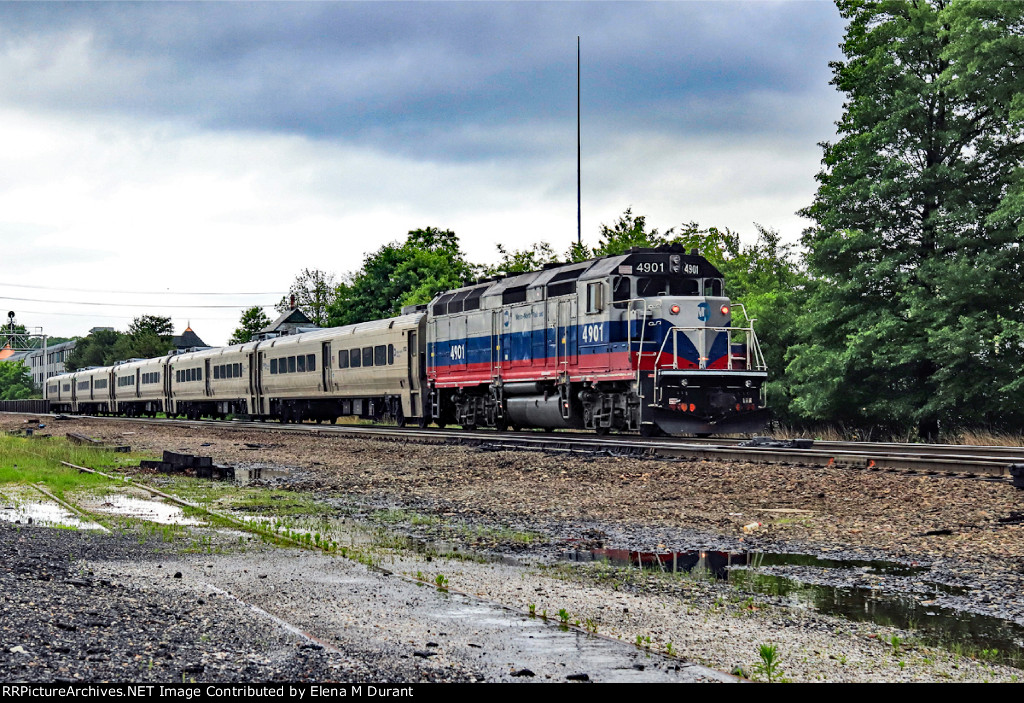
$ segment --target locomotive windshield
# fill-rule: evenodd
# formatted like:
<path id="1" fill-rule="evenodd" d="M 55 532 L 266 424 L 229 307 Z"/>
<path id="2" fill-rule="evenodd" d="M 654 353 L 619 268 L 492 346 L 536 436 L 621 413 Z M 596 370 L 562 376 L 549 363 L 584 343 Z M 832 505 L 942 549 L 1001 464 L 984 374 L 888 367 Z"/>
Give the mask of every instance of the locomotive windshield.
<path id="1" fill-rule="evenodd" d="M 664 276 L 651 276 L 649 277 L 637 277 L 636 282 L 637 297 L 682 296 L 700 296 L 700 288 L 699 281 L 695 279 Z"/>

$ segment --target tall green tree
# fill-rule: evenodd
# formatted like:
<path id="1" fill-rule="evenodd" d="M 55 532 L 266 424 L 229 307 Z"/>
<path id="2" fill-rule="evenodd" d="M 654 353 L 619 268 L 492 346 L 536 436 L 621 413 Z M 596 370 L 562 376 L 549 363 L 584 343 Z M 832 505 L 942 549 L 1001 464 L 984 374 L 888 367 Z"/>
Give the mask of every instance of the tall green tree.
<path id="1" fill-rule="evenodd" d="M 34 390 L 30 369 L 18 361 L 0 361 L 0 400 L 17 400 L 31 398 L 36 394 Z"/>
<path id="2" fill-rule="evenodd" d="M 335 288 L 335 297 L 328 308 L 329 325 L 334 326 L 390 317 L 399 314 L 403 306 L 428 302 L 439 292 L 463 286 L 470 282 L 479 270 L 467 261 L 454 231 L 428 228 L 409 231 L 405 242 L 387 244 L 365 258 L 362 268 L 350 276 L 350 280 Z"/>
<path id="3" fill-rule="evenodd" d="M 511 275 L 541 270 L 545 265 L 559 262 L 559 258 L 549 243 L 542 241 L 522 249 L 509 249 L 499 242 L 496 246 L 501 258 L 497 264 L 485 268 L 485 275 L 490 276 L 502 274 Z"/>
<path id="4" fill-rule="evenodd" d="M 275 307 L 277 311 L 283 313 L 290 309 L 290 297 L 295 296 L 296 306 L 316 325 L 322 327 L 328 326 L 328 308 L 336 296 L 336 286 L 334 274 L 317 269 L 304 268 L 296 277 L 289 289 L 289 295 L 284 297 Z"/>
<path id="5" fill-rule="evenodd" d="M 271 320 L 263 311 L 260 306 L 254 306 L 243 311 L 239 324 L 228 343 L 229 345 L 244 344 L 250 341 L 261 330 L 270 324 Z"/>
<path id="6" fill-rule="evenodd" d="M 922 435 L 933 435 L 944 425 L 1019 423 L 1024 419 L 1024 402 L 1018 392 L 1024 359 L 1024 250 L 1020 246 L 1024 208 L 1024 80 L 1024 4 L 1017 2 L 948 2 L 944 0 L 840 0 L 836 3 L 848 24 L 842 48 L 847 59 L 832 64 L 834 85 L 847 96 L 836 143 L 826 143 L 816 199 L 801 213 L 815 221 L 803 238 L 812 280 L 809 302 L 799 324 L 804 340 L 793 351 L 789 371 L 794 379 L 795 407 L 808 418 L 883 425 L 895 429 L 915 426 Z"/>
<path id="7" fill-rule="evenodd" d="M 123 334 L 114 330 L 98 330 L 79 340 L 65 361 L 65 370 L 72 371 L 90 367 L 106 365 L 114 361 L 114 348 Z"/>

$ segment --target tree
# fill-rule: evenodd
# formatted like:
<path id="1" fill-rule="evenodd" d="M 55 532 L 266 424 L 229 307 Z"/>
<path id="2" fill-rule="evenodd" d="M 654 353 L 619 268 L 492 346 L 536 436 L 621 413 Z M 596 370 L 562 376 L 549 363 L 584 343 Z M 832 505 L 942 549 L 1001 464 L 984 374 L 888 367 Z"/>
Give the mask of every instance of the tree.
<path id="1" fill-rule="evenodd" d="M 559 258 L 549 243 L 543 241 L 535 243 L 526 249 L 509 250 L 499 242 L 496 247 L 502 259 L 495 265 L 485 268 L 485 274 L 490 277 L 501 274 L 511 275 L 541 270 L 545 265 L 559 262 Z"/>
<path id="2" fill-rule="evenodd" d="M 789 368 L 795 382 L 795 407 L 810 419 L 880 424 L 896 430 L 915 426 L 922 435 L 934 436 L 941 425 L 1020 423 L 1024 418 L 1024 404 L 1018 391 L 1024 362 L 1024 250 L 1019 246 L 1024 210 L 1024 81 L 1024 6 L 1020 3 L 965 3 L 940 0 L 838 0 L 839 10 L 849 22 L 842 47 L 847 60 L 833 63 L 833 84 L 847 96 L 836 143 L 826 143 L 816 198 L 802 213 L 816 223 L 802 236 L 812 280 L 808 305 L 800 321 L 801 343 L 793 351 Z"/>
<path id="3" fill-rule="evenodd" d="M 289 295 L 282 299 L 275 307 L 277 311 L 283 313 L 290 309 L 290 296 L 294 295 L 297 307 L 315 324 L 322 327 L 328 326 L 328 308 L 335 298 L 335 275 L 321 270 L 305 268 L 297 275 L 289 290 Z"/>
<path id="4" fill-rule="evenodd" d="M 600 240 L 598 245 L 592 252 L 593 257 L 623 254 L 633 247 L 655 247 L 672 242 L 673 227 L 662 234 L 656 228 L 650 231 L 646 230 L 646 217 L 642 215 L 634 215 L 630 206 L 610 227 L 602 223 L 600 231 Z M 575 249 L 570 249 L 570 256 L 574 253 L 583 254 Z"/>
<path id="5" fill-rule="evenodd" d="M 103 366 L 114 361 L 114 347 L 123 334 L 113 330 L 99 330 L 79 340 L 65 361 L 65 368 L 68 372 L 95 366 Z"/>
<path id="6" fill-rule="evenodd" d="M 270 324 L 271 320 L 263 311 L 260 306 L 254 306 L 243 311 L 238 328 L 234 332 L 228 343 L 230 345 L 243 344 L 249 342 L 261 330 Z"/>
<path id="7" fill-rule="evenodd" d="M 464 286 L 476 276 L 477 268 L 467 262 L 454 231 L 428 228 L 409 231 L 405 243 L 389 243 L 366 257 L 362 269 L 350 275 L 350 280 L 336 287 L 334 299 L 329 306 L 329 325 L 343 325 L 398 315 L 403 306 L 427 303 L 439 292 Z"/>
<path id="8" fill-rule="evenodd" d="M 35 394 L 30 370 L 20 361 L 0 361 L 0 400 L 17 400 L 31 398 Z"/>

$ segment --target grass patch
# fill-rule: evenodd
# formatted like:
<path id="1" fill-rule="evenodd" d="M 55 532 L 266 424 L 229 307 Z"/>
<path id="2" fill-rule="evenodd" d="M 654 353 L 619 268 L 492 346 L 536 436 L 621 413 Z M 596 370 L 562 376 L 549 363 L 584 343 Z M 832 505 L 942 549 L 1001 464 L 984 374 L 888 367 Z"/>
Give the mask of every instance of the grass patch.
<path id="1" fill-rule="evenodd" d="M 101 470 L 119 470 L 138 463 L 141 455 L 126 454 L 75 445 L 62 438 L 53 438 L 46 442 L 39 442 L 32 439 L 0 435 L 0 484 L 14 484 L 23 485 L 39 483 L 62 499 L 65 491 L 85 489 L 100 489 L 106 486 L 118 485 L 122 482 L 60 465 L 61 461 Z"/>

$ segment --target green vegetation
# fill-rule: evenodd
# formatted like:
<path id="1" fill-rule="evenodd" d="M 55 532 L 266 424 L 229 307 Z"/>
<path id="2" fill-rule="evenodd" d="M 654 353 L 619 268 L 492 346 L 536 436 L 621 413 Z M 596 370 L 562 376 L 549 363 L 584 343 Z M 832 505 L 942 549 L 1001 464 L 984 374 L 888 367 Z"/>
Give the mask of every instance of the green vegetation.
<path id="1" fill-rule="evenodd" d="M 39 396 L 33 385 L 30 369 L 19 361 L 0 361 L 0 400 L 20 400 Z"/>
<path id="2" fill-rule="evenodd" d="M 826 144 L 815 202 L 801 212 L 815 223 L 803 236 L 810 282 L 787 372 L 792 386 L 794 414 L 802 418 L 863 426 L 912 427 L 922 436 L 936 436 L 941 428 L 969 426 L 1019 427 L 1024 419 L 1024 306 L 1024 278 L 1006 274 L 1024 269 L 1024 250 L 1018 244 L 1024 229 L 1024 80 L 1024 4 L 1018 2 L 838 1 L 839 10 L 849 23 L 842 48 L 847 60 L 833 63 L 833 82 L 846 98 L 837 142 Z"/>
<path id="3" fill-rule="evenodd" d="M 65 363 L 65 367 L 69 372 L 92 366 L 107 366 L 119 361 L 131 358 L 151 358 L 165 355 L 171 347 L 171 340 L 173 333 L 173 325 L 169 317 L 145 315 L 133 319 L 126 333 L 111 330 L 98 330 L 78 341 Z"/>
<path id="4" fill-rule="evenodd" d="M 253 306 L 243 311 L 239 324 L 228 343 L 230 345 L 243 344 L 248 342 L 262 329 L 269 325 L 271 321 L 259 306 Z"/>
<path id="5" fill-rule="evenodd" d="M 754 667 L 754 671 L 764 675 L 769 683 L 777 681 L 782 673 L 780 666 L 780 662 L 781 658 L 776 644 L 765 643 L 760 645 L 758 653 L 761 661 Z"/>
<path id="6" fill-rule="evenodd" d="M 89 468 L 116 469 L 139 462 L 138 456 L 74 445 L 61 438 L 54 438 L 43 441 L 32 439 L 0 435 L 0 485 L 7 484 L 25 485 L 39 483 L 60 498 L 68 490 L 115 485 L 119 482 L 97 475 L 62 466 L 59 462 L 64 461 Z"/>

